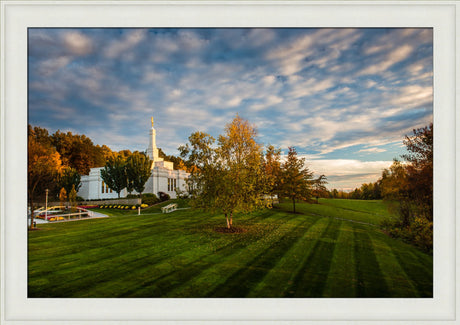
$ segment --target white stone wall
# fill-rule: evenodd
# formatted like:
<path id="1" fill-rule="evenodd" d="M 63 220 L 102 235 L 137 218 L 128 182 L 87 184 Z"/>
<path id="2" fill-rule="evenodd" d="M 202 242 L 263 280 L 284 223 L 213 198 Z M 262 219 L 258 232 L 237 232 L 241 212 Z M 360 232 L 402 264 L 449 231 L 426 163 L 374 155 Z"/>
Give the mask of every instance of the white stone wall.
<path id="1" fill-rule="evenodd" d="M 104 168 L 103 167 L 91 168 L 89 175 L 85 175 L 81 176 L 81 181 L 82 185 L 78 192 L 78 195 L 87 200 L 104 199 L 114 199 L 118 198 L 118 194 L 114 191 L 109 189 L 107 192 L 105 187 L 104 190 L 104 194 L 102 191 L 102 183 L 103 181 L 100 175 L 100 171 Z M 126 188 L 120 192 L 120 197 L 126 197 Z"/>

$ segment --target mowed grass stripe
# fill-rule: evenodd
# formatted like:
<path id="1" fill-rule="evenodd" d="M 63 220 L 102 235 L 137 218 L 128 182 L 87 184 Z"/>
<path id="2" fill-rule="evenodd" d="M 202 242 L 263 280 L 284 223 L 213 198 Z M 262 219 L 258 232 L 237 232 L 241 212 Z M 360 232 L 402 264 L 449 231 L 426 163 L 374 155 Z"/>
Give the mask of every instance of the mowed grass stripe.
<path id="1" fill-rule="evenodd" d="M 417 297 L 422 297 L 424 298 L 433 297 L 433 260 L 426 255 L 412 248 L 408 250 L 408 245 L 395 240 L 388 241 L 388 243 L 391 248 L 394 255 L 404 271 L 410 278 L 414 287 L 417 289 L 418 293 Z"/>
<path id="2" fill-rule="evenodd" d="M 327 227 L 321 237 L 316 243 L 311 253 L 305 261 L 295 277 L 286 295 L 288 297 L 321 297 L 324 289 L 329 272 L 335 245 L 339 232 L 340 225 L 342 221 L 331 219 L 330 218 Z"/>
<path id="3" fill-rule="evenodd" d="M 297 219 L 295 215 L 283 213 L 275 213 L 275 215 L 281 218 L 284 222 L 271 231 L 265 236 L 256 241 L 245 242 L 245 247 L 235 247 L 232 254 L 223 259 L 213 255 L 209 256 L 205 260 L 210 262 L 207 268 L 197 275 L 168 294 L 169 297 L 178 296 L 176 297 L 190 296 L 193 292 L 197 292 L 196 297 L 211 297 L 213 291 L 222 284 L 226 282 L 232 275 L 240 269 L 245 267 L 249 263 L 258 255 L 273 243 L 302 221 Z"/>
<path id="4" fill-rule="evenodd" d="M 357 288 L 356 297 L 370 297 L 379 298 L 391 296 L 390 292 L 377 260 L 373 247 L 372 241 L 368 233 L 369 229 L 365 227 L 358 227 L 354 224 L 354 247 L 355 263 L 357 279 Z"/>
<path id="5" fill-rule="evenodd" d="M 295 218 L 302 223 L 293 226 L 278 239 L 271 242 L 269 246 L 259 253 L 250 261 L 231 276 L 223 283 L 212 292 L 210 293 L 209 297 L 246 297 L 253 287 L 254 288 L 276 264 L 279 259 L 283 257 L 286 252 L 301 238 L 303 233 L 314 223 L 314 220 L 305 218 Z"/>
<path id="6" fill-rule="evenodd" d="M 372 240 L 373 245 L 379 265 L 388 287 L 392 289 L 392 297 L 418 297 L 419 294 L 416 288 L 393 253 L 392 249 L 383 241 L 373 237 Z"/>
<path id="7" fill-rule="evenodd" d="M 321 205 L 326 205 L 331 206 L 345 210 L 360 212 L 364 212 L 372 214 L 383 217 L 390 217 L 393 215 L 389 212 L 387 204 L 380 200 L 363 200 L 341 199 L 328 199 L 320 198 L 319 201 Z"/>
<path id="8" fill-rule="evenodd" d="M 249 292 L 248 297 L 284 297 L 292 284 L 295 276 L 300 270 L 300 268 L 311 253 L 317 242 L 321 237 L 329 222 L 328 218 L 308 217 L 313 218 L 314 222 L 308 228 L 304 227 L 304 231 L 297 242 L 287 251 L 277 263 L 255 287 Z"/>
<path id="9" fill-rule="evenodd" d="M 353 211 L 349 209 L 344 209 L 340 207 L 330 205 L 316 204 L 298 204 L 296 210 L 302 213 L 334 218 L 360 222 L 376 225 L 379 225 L 383 218 L 383 217 L 375 214 L 363 211 Z M 286 209 L 292 209 L 288 203 L 284 203 L 280 205 Z"/>
<path id="10" fill-rule="evenodd" d="M 331 297 L 338 298 L 355 297 L 356 295 L 357 277 L 355 268 L 354 237 L 354 232 L 353 228 L 349 222 L 342 222 L 340 226 L 340 231 L 338 236 L 333 255 L 330 270 L 322 297 Z"/>
<path id="11" fill-rule="evenodd" d="M 102 239 L 106 237 L 106 233 L 109 232 L 113 235 L 122 234 L 126 234 L 127 229 L 131 230 L 142 229 L 146 227 L 153 227 L 157 228 L 166 225 L 172 226 L 171 222 L 172 218 L 164 219 L 166 216 L 156 216 L 142 215 L 133 217 L 126 216 L 122 217 L 113 217 L 105 219 L 89 220 L 84 220 L 80 221 L 55 224 L 47 224 L 40 226 L 46 231 L 38 231 L 39 234 L 34 238 L 34 243 L 39 244 L 45 244 L 39 248 L 43 249 L 47 247 L 46 243 L 51 243 L 58 240 L 61 245 L 72 244 L 77 240 L 82 244 L 82 234 L 84 238 L 98 239 Z M 203 220 L 199 218 L 200 214 L 189 214 L 178 212 L 175 216 L 177 222 L 177 226 L 183 227 L 183 225 L 193 222 L 199 224 Z M 178 219 L 177 215 L 181 215 L 184 219 Z"/>
<path id="12" fill-rule="evenodd" d="M 123 274 L 130 274 L 146 264 L 150 265 L 168 258 L 172 254 L 176 252 L 186 256 L 190 253 L 185 247 L 191 247 L 192 250 L 197 247 L 192 246 L 194 234 L 179 236 L 173 232 L 163 231 L 158 231 L 151 228 L 146 228 L 151 230 L 154 236 L 162 232 L 162 240 L 155 243 L 155 247 L 152 247 L 152 236 L 144 233 L 145 237 L 141 237 L 136 239 L 146 243 L 142 246 L 137 246 L 130 242 L 125 238 L 116 236 L 118 245 L 113 247 L 101 246 L 97 255 L 99 258 L 84 262 L 85 256 L 93 256 L 93 252 L 89 252 L 85 250 L 77 254 L 70 254 L 65 257 L 67 262 L 59 261 L 63 264 L 57 264 L 51 265 L 47 268 L 42 269 L 40 273 L 30 272 L 35 278 L 46 275 L 54 277 L 52 283 L 38 281 L 39 286 L 29 285 L 29 296 L 34 296 L 43 291 L 46 287 L 49 296 L 59 296 L 68 294 L 70 288 L 79 286 L 84 289 L 72 292 L 72 295 L 87 291 L 91 285 L 100 282 L 107 282 L 118 276 L 123 276 Z M 205 238 L 198 238 L 199 246 L 206 245 Z M 34 270 L 34 263 L 29 263 L 29 270 Z M 126 236 L 131 236 L 131 233 L 127 233 Z M 105 234 L 110 237 L 110 232 Z M 180 265 L 180 260 L 175 262 Z M 146 251 L 150 246 L 152 249 Z M 173 224 L 174 220 L 169 219 Z M 167 240 L 169 236 L 172 240 Z M 100 246 L 100 241 L 96 243 Z"/>

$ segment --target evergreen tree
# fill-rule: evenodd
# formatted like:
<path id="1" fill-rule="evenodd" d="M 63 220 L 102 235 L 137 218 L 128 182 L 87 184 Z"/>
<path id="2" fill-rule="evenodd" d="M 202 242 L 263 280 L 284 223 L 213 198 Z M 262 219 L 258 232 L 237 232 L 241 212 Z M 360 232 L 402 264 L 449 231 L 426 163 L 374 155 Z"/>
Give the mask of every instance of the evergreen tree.
<path id="1" fill-rule="evenodd" d="M 312 174 L 305 165 L 305 158 L 298 158 L 297 153 L 294 147 L 289 147 L 288 157 L 282 168 L 281 186 L 282 190 L 282 194 L 292 200 L 294 213 L 296 212 L 295 207 L 296 200 L 306 200 L 310 198 L 311 194 L 311 184 Z"/>
<path id="2" fill-rule="evenodd" d="M 325 175 L 321 175 L 316 179 L 314 180 L 312 184 L 313 190 L 313 195 L 314 195 L 316 199 L 316 203 L 318 203 L 318 199 L 323 196 L 328 192 L 326 186 L 325 188 L 325 184 L 327 184 L 327 178 Z"/>

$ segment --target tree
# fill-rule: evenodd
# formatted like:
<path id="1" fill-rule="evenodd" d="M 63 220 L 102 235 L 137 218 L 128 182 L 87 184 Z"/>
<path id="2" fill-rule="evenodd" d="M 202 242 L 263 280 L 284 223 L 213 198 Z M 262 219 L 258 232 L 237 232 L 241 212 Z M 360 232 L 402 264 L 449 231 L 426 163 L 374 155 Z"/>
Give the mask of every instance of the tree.
<path id="1" fill-rule="evenodd" d="M 63 206 L 64 206 L 65 203 L 67 198 L 67 192 L 65 188 L 63 187 L 62 187 L 59 194 L 60 205 Z"/>
<path id="2" fill-rule="evenodd" d="M 215 139 L 206 133 L 196 132 L 189 137 L 189 143 L 184 146 L 179 147 L 180 155 L 191 174 L 188 180 L 189 191 L 192 205 L 208 210 L 219 210 L 224 214 L 227 224 L 227 228 L 231 228 L 233 224 L 233 217 L 235 213 L 252 211 L 264 205 L 262 174 L 262 148 L 255 140 L 257 132 L 254 127 L 237 115 L 232 122 L 226 125 L 225 133 L 219 136 L 217 148 L 214 145 Z"/>
<path id="3" fill-rule="evenodd" d="M 232 122 L 226 125 L 225 134 L 220 136 L 218 140 L 219 146 L 217 150 L 218 162 L 218 171 L 220 175 L 220 181 L 218 185 L 218 195 L 216 203 L 223 211 L 227 221 L 227 228 L 231 228 L 234 213 L 239 212 L 249 212 L 264 206 L 264 188 L 262 179 L 263 173 L 262 168 L 262 147 L 256 141 L 257 130 L 249 122 L 236 115 Z"/>
<path id="4" fill-rule="evenodd" d="M 426 250 L 432 250 L 433 226 L 433 125 L 431 125 L 413 131 L 412 137 L 406 136 L 403 142 L 407 146 L 408 153 L 401 156 L 407 161 L 403 162 L 395 160 L 390 168 L 383 171 L 380 181 L 380 191 L 382 196 L 387 202 L 391 202 L 393 208 L 398 212 L 399 220 L 386 222 L 386 226 L 389 233 L 395 236 L 400 236 L 409 241 Z"/>
<path id="5" fill-rule="evenodd" d="M 127 185 L 126 166 L 126 162 L 121 156 L 117 155 L 116 157 L 109 159 L 106 163 L 105 167 L 101 171 L 101 177 L 108 187 L 115 191 L 118 195 L 118 198 L 120 198 L 120 193 Z"/>
<path id="6" fill-rule="evenodd" d="M 275 149 L 274 145 L 269 145 L 266 150 L 265 155 L 263 162 L 263 169 L 265 181 L 266 189 L 266 193 L 270 195 L 272 198 L 277 194 L 279 198 L 280 187 L 281 169 L 281 149 Z"/>
<path id="7" fill-rule="evenodd" d="M 59 181 L 59 185 L 60 187 L 65 189 L 66 193 L 70 193 L 73 185 L 78 193 L 79 188 L 80 190 L 81 184 L 81 177 L 77 170 L 71 167 L 64 167 L 61 174 L 60 173 Z"/>
<path id="8" fill-rule="evenodd" d="M 130 186 L 140 194 L 140 197 L 142 197 L 142 193 L 145 188 L 145 184 L 151 175 L 151 168 L 153 161 L 148 158 L 144 153 L 135 152 L 128 157 L 126 165 L 127 184 L 131 184 Z"/>
<path id="9" fill-rule="evenodd" d="M 219 181 L 217 178 L 220 174 L 217 167 L 217 158 L 216 151 L 214 147 L 215 139 L 207 133 L 198 131 L 191 134 L 188 139 L 189 143 L 178 148 L 181 157 L 190 174 L 187 180 L 188 190 L 191 200 L 190 202 L 192 206 L 206 210 L 212 210 L 216 209 L 215 202 L 218 194 L 217 189 L 217 184 Z"/>
<path id="10" fill-rule="evenodd" d="M 296 200 L 307 200 L 311 194 L 311 185 L 312 174 L 305 165 L 305 158 L 298 158 L 296 150 L 294 147 L 289 147 L 288 157 L 282 168 L 282 176 L 281 180 L 282 184 L 282 194 L 292 200 L 294 213 L 296 212 L 295 207 Z"/>
<path id="11" fill-rule="evenodd" d="M 325 184 L 327 184 L 327 178 L 325 175 L 321 175 L 316 179 L 314 180 L 312 185 L 313 189 L 313 195 L 314 195 L 316 199 L 316 203 L 318 203 L 319 196 L 320 197 L 322 197 L 328 192 L 326 187 Z"/>
<path id="12" fill-rule="evenodd" d="M 339 197 L 339 193 L 337 189 L 333 189 L 332 192 L 332 197 L 334 198 L 338 198 Z"/>
<path id="13" fill-rule="evenodd" d="M 385 200 L 390 203 L 393 209 L 398 209 L 398 213 L 401 219 L 402 227 L 407 227 L 411 224 L 412 212 L 411 203 L 409 199 L 409 188 L 410 186 L 406 169 L 404 165 L 399 160 L 395 159 L 389 169 L 385 169 L 382 173 L 381 183 L 382 185 L 382 194 Z M 397 202 L 396 208 L 392 206 L 394 202 Z"/>
<path id="14" fill-rule="evenodd" d="M 34 202 L 36 197 L 44 195 L 46 188 L 53 192 L 56 188 L 57 180 L 62 168 L 60 156 L 52 146 L 40 143 L 35 136 L 35 134 L 31 128 L 29 128 L 28 145 L 28 198 L 31 209 L 31 229 L 34 225 Z"/>
<path id="15" fill-rule="evenodd" d="M 415 214 L 425 218 L 431 222 L 433 219 L 433 123 L 421 129 L 414 129 L 412 137 L 406 136 L 403 142 L 406 146 L 409 153 L 401 156 L 409 163 L 406 168 L 407 175 L 409 183 L 409 196 L 411 201 L 413 201 L 416 208 Z"/>
<path id="16" fill-rule="evenodd" d="M 68 196 L 71 207 L 71 211 L 73 212 L 76 211 L 76 203 L 77 193 L 74 185 L 72 185 L 72 188 Z"/>

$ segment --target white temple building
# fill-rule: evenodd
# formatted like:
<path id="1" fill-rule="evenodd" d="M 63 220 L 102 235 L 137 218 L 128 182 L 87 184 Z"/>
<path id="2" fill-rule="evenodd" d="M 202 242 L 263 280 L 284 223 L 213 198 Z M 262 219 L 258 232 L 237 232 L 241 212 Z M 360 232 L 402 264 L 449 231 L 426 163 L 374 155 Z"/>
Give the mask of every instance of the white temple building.
<path id="1" fill-rule="evenodd" d="M 151 169 L 151 175 L 145 185 L 144 193 L 152 193 L 159 196 L 158 192 L 163 192 L 169 194 L 171 198 L 176 198 L 176 188 L 182 191 L 186 191 L 186 180 L 190 174 L 183 170 L 174 170 L 173 162 L 166 161 L 159 157 L 159 151 L 156 145 L 156 129 L 155 131 L 152 117 L 151 122 L 152 126 L 150 130 L 149 139 L 149 146 L 146 151 L 149 158 L 153 161 Z M 92 200 L 118 198 L 118 194 L 107 186 L 102 179 L 100 173 L 104 167 L 91 168 L 89 175 L 81 175 L 81 186 L 77 194 L 86 200 Z M 126 197 L 128 193 L 125 187 L 120 194 L 121 198 Z M 138 194 L 134 190 L 131 194 Z"/>

